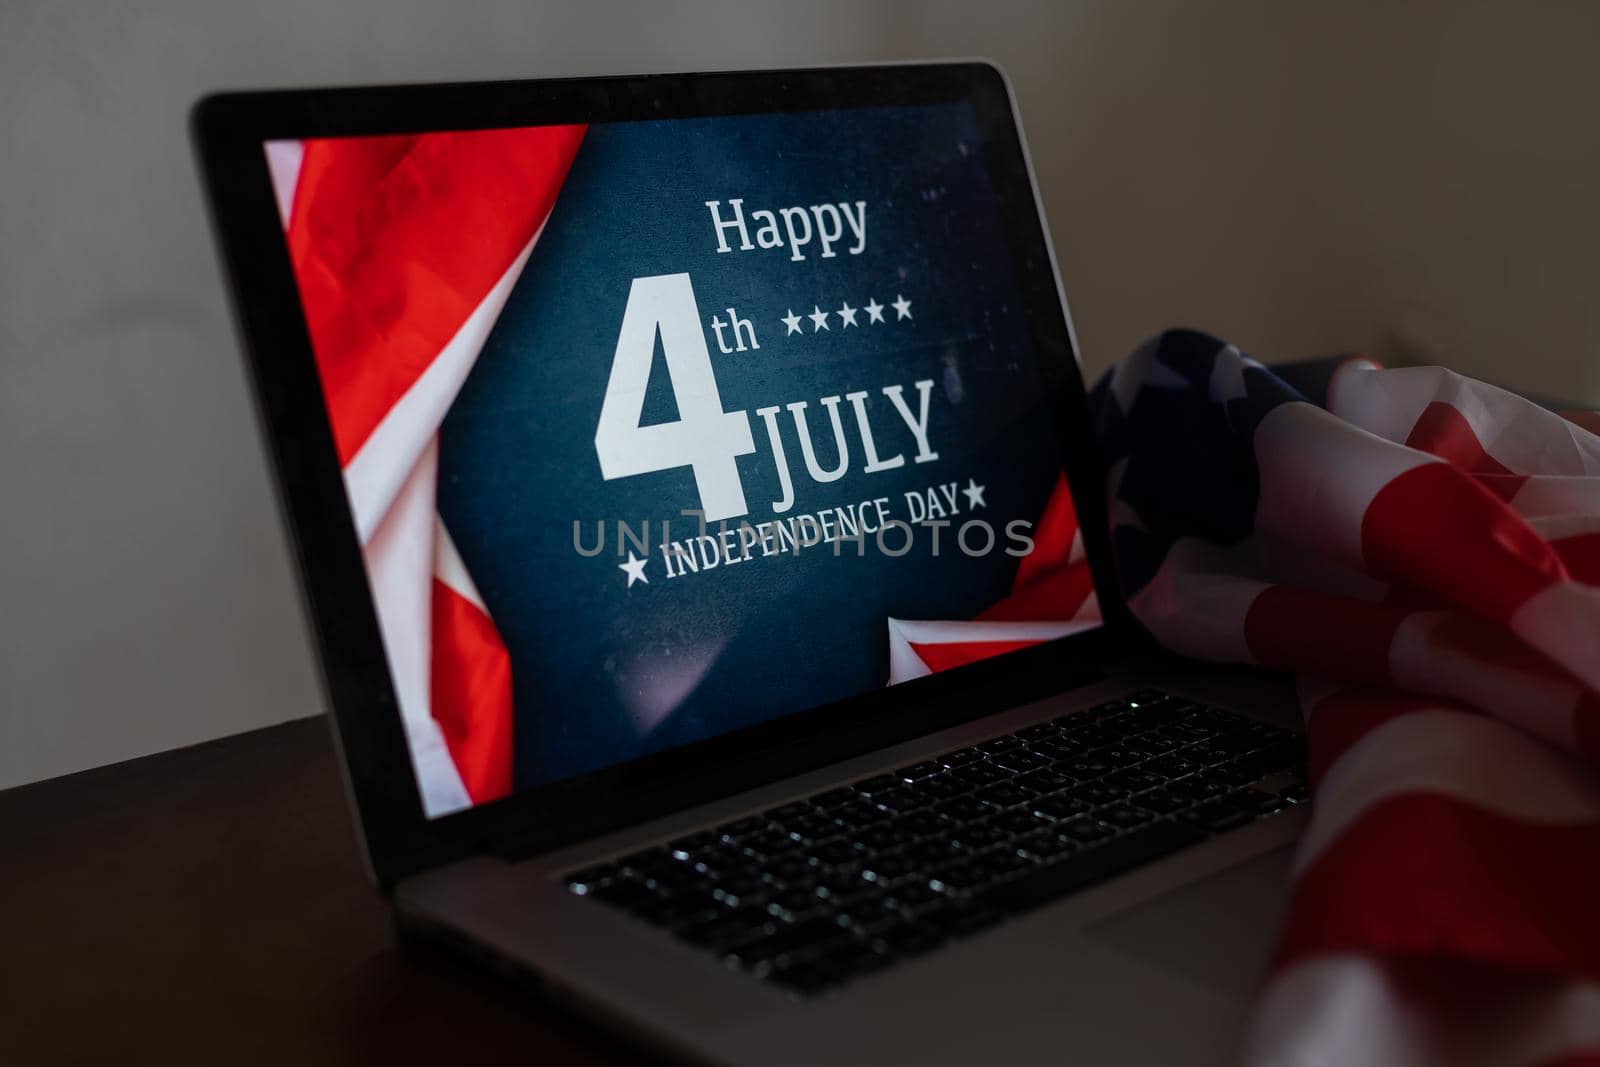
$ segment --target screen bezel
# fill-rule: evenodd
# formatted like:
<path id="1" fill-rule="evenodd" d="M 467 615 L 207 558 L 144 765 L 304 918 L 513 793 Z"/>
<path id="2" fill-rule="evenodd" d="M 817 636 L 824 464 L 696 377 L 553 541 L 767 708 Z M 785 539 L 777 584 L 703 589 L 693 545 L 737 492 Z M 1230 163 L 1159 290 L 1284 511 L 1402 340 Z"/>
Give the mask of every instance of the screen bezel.
<path id="1" fill-rule="evenodd" d="M 374 879 L 384 888 L 406 874 L 484 850 L 523 853 L 552 848 L 990 713 L 1089 679 L 1136 632 L 1124 610 L 1110 566 L 1100 463 L 1071 331 L 1008 86 L 992 64 L 968 62 L 777 71 L 225 93 L 205 97 L 193 109 L 191 126 L 247 365 L 295 556 L 344 768 Z M 267 167 L 264 143 L 272 140 L 944 103 L 968 101 L 977 117 L 1044 385 L 1105 623 L 1101 628 L 813 709 L 429 820 L 423 809 Z"/>

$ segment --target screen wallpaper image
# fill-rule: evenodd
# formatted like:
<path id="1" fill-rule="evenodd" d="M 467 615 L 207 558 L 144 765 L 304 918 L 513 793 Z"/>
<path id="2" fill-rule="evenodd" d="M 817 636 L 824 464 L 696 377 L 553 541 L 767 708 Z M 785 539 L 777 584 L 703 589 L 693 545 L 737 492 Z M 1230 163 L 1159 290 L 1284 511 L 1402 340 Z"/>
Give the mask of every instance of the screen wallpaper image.
<path id="1" fill-rule="evenodd" d="M 265 148 L 424 807 L 433 817 L 1092 627 L 1099 617 L 978 127 L 966 104 L 269 142 Z"/>

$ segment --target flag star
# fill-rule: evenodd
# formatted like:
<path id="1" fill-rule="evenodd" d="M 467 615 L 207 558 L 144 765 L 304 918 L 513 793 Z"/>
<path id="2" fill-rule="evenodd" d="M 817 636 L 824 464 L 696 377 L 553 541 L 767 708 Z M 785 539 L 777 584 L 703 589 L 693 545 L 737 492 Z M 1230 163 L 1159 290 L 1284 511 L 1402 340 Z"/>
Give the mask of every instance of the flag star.
<path id="1" fill-rule="evenodd" d="M 968 486 L 961 490 L 966 496 L 969 510 L 987 506 L 984 497 L 985 487 L 976 483 L 974 479 L 969 478 Z"/>
<path id="2" fill-rule="evenodd" d="M 1110 465 L 1107 472 L 1108 502 L 1108 519 L 1113 530 L 1124 528 L 1147 531 L 1146 527 L 1135 509 L 1122 495 L 1121 490 L 1130 461 L 1126 456 Z"/>
<path id="3" fill-rule="evenodd" d="M 884 322 L 883 313 L 884 305 L 880 304 L 874 299 L 869 297 L 869 302 L 865 305 L 865 309 L 869 316 L 869 324 L 874 323 L 880 323 Z"/>
<path id="4" fill-rule="evenodd" d="M 814 305 L 814 311 L 808 315 L 813 324 L 813 333 L 823 330 L 830 329 L 827 321 L 830 313 L 821 311 L 819 307 Z"/>
<path id="5" fill-rule="evenodd" d="M 897 299 L 891 305 L 897 312 L 897 321 L 912 318 L 910 311 L 911 306 L 911 302 L 903 297 L 903 295 L 897 294 Z"/>
<path id="6" fill-rule="evenodd" d="M 837 314 L 841 319 L 843 328 L 857 325 L 856 316 L 858 309 L 851 307 L 846 300 Z"/>
<path id="7" fill-rule="evenodd" d="M 1140 390 L 1146 387 L 1157 388 L 1172 388 L 1188 386 L 1189 380 L 1158 357 L 1153 347 L 1142 347 L 1113 367 L 1108 387 L 1123 414 L 1130 412 Z"/>
<path id="8" fill-rule="evenodd" d="M 801 332 L 801 317 L 796 315 L 791 309 L 787 309 L 789 314 L 779 319 L 787 328 L 785 336 L 791 335 Z"/>
<path id="9" fill-rule="evenodd" d="M 640 558 L 630 551 L 628 555 L 628 562 L 617 565 L 627 574 L 627 587 L 630 588 L 637 581 L 648 584 L 648 578 L 644 573 L 644 569 L 648 560 Z"/>

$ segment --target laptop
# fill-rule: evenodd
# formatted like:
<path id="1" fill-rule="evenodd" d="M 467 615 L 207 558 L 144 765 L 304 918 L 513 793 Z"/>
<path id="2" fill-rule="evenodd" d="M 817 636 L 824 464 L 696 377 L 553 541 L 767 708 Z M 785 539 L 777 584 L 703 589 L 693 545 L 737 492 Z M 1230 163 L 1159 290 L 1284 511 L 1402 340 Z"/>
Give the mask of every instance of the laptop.
<path id="1" fill-rule="evenodd" d="M 1011 89 L 993 65 L 962 63 L 225 94 L 200 101 L 191 125 L 369 872 L 409 932 L 443 941 L 565 999 L 669 1057 L 720 1064 L 1232 1061 L 1285 894 L 1289 849 L 1304 823 L 1303 749 L 1292 692 L 1278 679 L 1168 660 L 1140 633 L 1117 590 L 1089 400 Z"/>

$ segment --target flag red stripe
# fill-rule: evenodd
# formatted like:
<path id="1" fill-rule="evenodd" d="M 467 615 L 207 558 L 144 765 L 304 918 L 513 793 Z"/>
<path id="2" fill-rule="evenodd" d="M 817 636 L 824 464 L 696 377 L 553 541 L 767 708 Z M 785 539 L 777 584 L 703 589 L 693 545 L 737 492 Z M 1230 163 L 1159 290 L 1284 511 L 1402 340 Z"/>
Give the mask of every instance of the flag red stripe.
<path id="1" fill-rule="evenodd" d="M 1038 577 L 976 616 L 980 621 L 1046 621 L 1072 618 L 1092 591 L 1092 577 L 1086 564 L 1080 563 Z"/>
<path id="2" fill-rule="evenodd" d="M 432 644 L 430 694 L 432 713 L 442 732 L 453 761 L 474 805 L 509 795 L 512 784 L 512 695 L 510 658 L 490 618 L 479 607 L 436 578 L 432 585 Z"/>
<path id="3" fill-rule="evenodd" d="M 1313 789 L 1325 773 L 1342 755 L 1374 729 L 1403 715 L 1436 706 L 1437 702 L 1423 697 L 1391 689 L 1351 688 L 1332 693 L 1320 700 L 1311 711 L 1307 723 L 1307 773 Z"/>
<path id="4" fill-rule="evenodd" d="M 1019 590 L 1028 585 L 1057 573 L 1067 568 L 1072 544 L 1078 531 L 1078 524 L 1073 507 L 1069 488 L 1064 474 L 1058 476 L 1044 510 L 1032 533 L 1034 550 L 1021 559 L 1013 584 L 1013 590 Z"/>
<path id="5" fill-rule="evenodd" d="M 1511 475 L 1515 473 L 1492 457 L 1482 445 L 1471 425 L 1455 406 L 1441 401 L 1432 401 L 1424 408 L 1405 441 L 1405 445 L 1439 456 L 1461 470 L 1475 474 Z"/>
<path id="6" fill-rule="evenodd" d="M 1573 579 L 1585 584 L 1600 586 L 1600 531 L 1552 540 L 1551 545 Z"/>
<path id="7" fill-rule="evenodd" d="M 1389 604 L 1335 596 L 1303 588 L 1278 585 L 1263 590 L 1250 605 L 1244 621 L 1244 636 L 1252 658 L 1265 667 L 1373 686 L 1390 686 L 1389 652 L 1394 633 L 1409 611 Z"/>
<path id="8" fill-rule="evenodd" d="M 347 464 L 386 414 L 417 380 L 532 238 L 549 213 L 585 130 L 581 125 L 306 141 L 287 236 L 341 463 Z"/>
<path id="9" fill-rule="evenodd" d="M 1362 519 L 1362 553 L 1370 573 L 1384 581 L 1407 584 L 1487 618 L 1504 621 L 1529 597 L 1567 575 L 1554 550 L 1514 511 L 1471 478 L 1445 463 L 1425 463 L 1396 476 L 1375 494 Z"/>
<path id="10" fill-rule="evenodd" d="M 1412 793 L 1375 803 L 1341 832 L 1297 881 L 1275 960 L 1278 969 L 1316 954 L 1350 952 L 1477 961 L 1504 968 L 1568 976 L 1600 977 L 1600 925 L 1594 922 L 1594 902 L 1600 898 L 1600 824 L 1544 825 L 1494 813 L 1444 795 Z"/>

